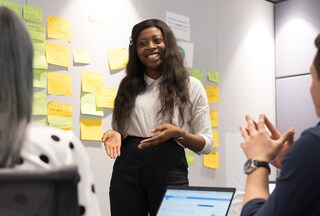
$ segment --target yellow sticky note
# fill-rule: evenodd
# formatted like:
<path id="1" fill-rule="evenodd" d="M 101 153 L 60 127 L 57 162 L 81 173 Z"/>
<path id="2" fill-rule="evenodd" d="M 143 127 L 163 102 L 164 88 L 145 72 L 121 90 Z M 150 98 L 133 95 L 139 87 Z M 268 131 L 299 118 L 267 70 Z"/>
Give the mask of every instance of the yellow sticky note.
<path id="1" fill-rule="evenodd" d="M 66 45 L 54 43 L 52 42 L 47 42 L 46 45 L 46 55 L 47 63 L 60 66 L 69 67 L 70 65 L 70 47 Z"/>
<path id="2" fill-rule="evenodd" d="M 102 90 L 103 88 L 103 74 L 94 72 L 84 71 L 81 73 L 82 77 L 82 91 L 85 92 L 97 92 Z"/>
<path id="3" fill-rule="evenodd" d="M 33 100 L 32 115 L 47 115 L 48 112 L 47 107 L 47 94 L 44 92 L 34 92 L 33 95 Z"/>
<path id="4" fill-rule="evenodd" d="M 34 87 L 43 88 L 47 88 L 47 70 L 39 69 L 33 69 L 33 85 Z"/>
<path id="5" fill-rule="evenodd" d="M 30 23 L 26 23 L 27 28 L 29 33 L 30 33 L 31 38 L 34 40 L 41 41 L 43 42 L 45 39 L 45 32 L 44 27 L 36 24 Z"/>
<path id="6" fill-rule="evenodd" d="M 91 56 L 89 51 L 85 49 L 74 49 L 74 55 L 73 53 L 74 58 L 74 62 L 77 63 L 86 64 L 90 64 L 91 62 Z"/>
<path id="7" fill-rule="evenodd" d="M 83 140 L 94 140 L 101 141 L 102 133 L 102 120 L 98 119 L 94 119 L 82 118 L 80 120 L 80 138 Z"/>
<path id="8" fill-rule="evenodd" d="M 112 49 L 108 50 L 107 54 L 108 58 L 109 66 L 110 70 L 113 70 L 125 68 L 127 64 L 128 60 L 128 52 L 126 48 L 119 48 L 117 49 Z"/>
<path id="9" fill-rule="evenodd" d="M 53 117 L 72 117 L 72 105 L 58 102 L 54 101 L 49 101 L 48 104 L 48 118 Z"/>
<path id="10" fill-rule="evenodd" d="M 211 103 L 219 102 L 220 100 L 219 86 L 215 85 L 213 86 L 205 86 L 205 90 L 208 98 L 208 102 Z"/>
<path id="11" fill-rule="evenodd" d="M 211 126 L 214 127 L 218 127 L 218 110 L 210 110 L 210 118 Z"/>
<path id="12" fill-rule="evenodd" d="M 219 141 L 218 130 L 214 129 L 212 130 L 212 134 L 214 142 L 213 147 L 215 148 L 220 146 Z"/>
<path id="13" fill-rule="evenodd" d="M 26 20 L 32 21 L 38 23 L 42 23 L 43 21 L 43 13 L 41 8 L 34 7 L 29 5 L 23 5 L 23 18 Z"/>
<path id="14" fill-rule="evenodd" d="M 96 98 L 95 93 L 90 93 L 86 94 L 82 93 L 81 98 L 81 114 L 93 115 L 96 116 L 103 116 L 103 108 L 100 108 L 96 106 Z"/>
<path id="15" fill-rule="evenodd" d="M 204 155 L 203 158 L 203 166 L 214 169 L 219 169 L 219 152 L 212 152 L 207 155 Z"/>
<path id="16" fill-rule="evenodd" d="M 218 82 L 216 83 L 220 82 L 219 76 L 219 72 L 214 70 L 210 70 L 209 72 L 208 70 L 208 80 L 214 82 Z"/>
<path id="17" fill-rule="evenodd" d="M 188 165 L 189 166 L 193 166 L 194 164 L 194 153 L 191 151 L 186 151 L 185 155 L 186 153 L 186 158 Z"/>
<path id="18" fill-rule="evenodd" d="M 96 95 L 96 103 L 97 107 L 110 108 L 114 109 L 114 101 L 117 93 L 116 89 L 108 88 L 103 88 L 102 91 L 97 92 Z"/>
<path id="19" fill-rule="evenodd" d="M 48 72 L 48 94 L 54 94 L 67 96 L 71 96 L 72 94 L 72 75 L 70 74 L 55 72 Z"/>
<path id="20" fill-rule="evenodd" d="M 47 16 L 47 33 L 49 38 L 52 38 L 60 40 L 70 41 L 71 39 L 71 25 L 70 20 L 65 19 L 53 16 Z"/>
<path id="21" fill-rule="evenodd" d="M 203 83 L 203 72 L 200 70 L 192 69 L 191 72 L 191 76 L 195 77 L 196 78 L 202 83 Z"/>

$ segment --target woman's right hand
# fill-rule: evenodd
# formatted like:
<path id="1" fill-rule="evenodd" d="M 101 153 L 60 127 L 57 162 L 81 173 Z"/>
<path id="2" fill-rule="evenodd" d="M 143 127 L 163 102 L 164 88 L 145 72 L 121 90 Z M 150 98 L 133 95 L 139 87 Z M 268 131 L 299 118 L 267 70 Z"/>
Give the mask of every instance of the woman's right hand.
<path id="1" fill-rule="evenodd" d="M 120 156 L 121 140 L 121 134 L 116 131 L 112 130 L 108 130 L 108 131 L 104 133 L 102 139 L 102 143 L 104 144 L 107 155 L 111 158 L 114 159 Z"/>

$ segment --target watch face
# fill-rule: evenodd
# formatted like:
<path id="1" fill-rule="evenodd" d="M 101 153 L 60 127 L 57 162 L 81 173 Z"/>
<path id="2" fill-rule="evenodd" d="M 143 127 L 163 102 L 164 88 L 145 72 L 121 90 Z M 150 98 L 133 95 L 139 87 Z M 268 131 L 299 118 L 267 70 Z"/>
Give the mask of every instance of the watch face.
<path id="1" fill-rule="evenodd" d="M 247 160 L 244 166 L 244 170 L 245 174 L 249 174 L 249 173 L 253 172 L 256 167 L 254 161 L 254 159 L 250 159 L 248 160 Z"/>

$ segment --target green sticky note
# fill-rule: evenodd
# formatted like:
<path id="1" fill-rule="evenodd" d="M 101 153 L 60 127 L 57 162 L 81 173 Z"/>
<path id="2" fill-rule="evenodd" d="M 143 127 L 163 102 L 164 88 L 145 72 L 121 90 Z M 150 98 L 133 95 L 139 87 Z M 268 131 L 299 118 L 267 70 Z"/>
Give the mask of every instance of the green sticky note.
<path id="1" fill-rule="evenodd" d="M 45 56 L 45 46 L 44 42 L 42 42 L 36 41 L 38 42 L 34 42 L 33 45 L 34 53 L 33 68 L 40 69 L 48 69 L 48 65 Z"/>
<path id="2" fill-rule="evenodd" d="M 49 126 L 50 126 L 66 130 L 72 130 L 73 123 L 72 121 L 72 117 L 67 117 L 55 116 L 52 116 L 48 117 L 48 122 Z"/>
<path id="3" fill-rule="evenodd" d="M 41 8 L 34 7 L 29 5 L 23 5 L 23 18 L 26 20 L 32 21 L 38 23 L 42 23 L 43 21 L 43 12 Z"/>
<path id="4" fill-rule="evenodd" d="M 33 68 L 40 69 L 48 69 L 48 65 L 46 61 L 46 59 L 44 55 L 34 55 L 33 64 Z"/>
<path id="5" fill-rule="evenodd" d="M 34 92 L 33 97 L 33 104 L 32 115 L 47 115 L 48 111 L 47 106 L 47 96 L 46 92 Z"/>
<path id="6" fill-rule="evenodd" d="M 74 49 L 74 61 L 75 63 L 90 64 L 91 60 L 91 56 L 89 51 L 85 49 Z"/>
<path id="7" fill-rule="evenodd" d="M 104 115 L 103 110 L 103 108 L 97 107 L 96 104 L 96 94 L 94 93 L 87 93 L 89 94 L 82 93 L 81 96 L 81 114 L 84 114 L 98 116 L 102 116 Z"/>
<path id="8" fill-rule="evenodd" d="M 20 4 L 6 1 L 0 1 L 0 3 L 14 11 L 20 18 L 21 16 L 21 8 Z"/>
<path id="9" fill-rule="evenodd" d="M 191 74 L 192 76 L 196 78 L 202 83 L 203 83 L 203 72 L 200 70 L 192 69 Z"/>
<path id="10" fill-rule="evenodd" d="M 218 71 L 213 70 L 209 70 L 211 71 L 208 71 L 208 80 L 214 82 L 218 82 L 216 83 L 220 82 L 219 78 L 219 74 Z"/>
<path id="11" fill-rule="evenodd" d="M 35 40 L 39 41 L 44 42 L 45 38 L 45 31 L 44 27 L 36 24 L 28 23 L 26 25 L 32 39 Z"/>
<path id="12" fill-rule="evenodd" d="M 188 165 L 189 166 L 193 166 L 194 164 L 194 153 L 190 151 L 186 151 L 185 155 L 186 153 L 186 157 Z"/>
<path id="13" fill-rule="evenodd" d="M 41 125 L 47 125 L 47 118 L 42 118 L 40 119 L 36 119 L 32 121 L 34 121 Z"/>
<path id="14" fill-rule="evenodd" d="M 45 55 L 45 44 L 44 42 L 34 41 L 33 42 L 34 55 Z"/>
<path id="15" fill-rule="evenodd" d="M 43 69 L 33 69 L 33 75 L 34 73 L 33 81 L 33 85 L 34 87 L 43 88 L 47 88 L 47 70 Z"/>

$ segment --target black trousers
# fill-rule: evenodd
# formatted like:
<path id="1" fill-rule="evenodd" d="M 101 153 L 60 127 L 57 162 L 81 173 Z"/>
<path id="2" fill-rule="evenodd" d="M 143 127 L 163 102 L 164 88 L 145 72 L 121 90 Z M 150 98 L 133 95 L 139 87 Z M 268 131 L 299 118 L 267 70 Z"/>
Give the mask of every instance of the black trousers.
<path id="1" fill-rule="evenodd" d="M 144 149 L 138 149 L 137 146 L 143 138 L 130 136 L 122 140 L 121 152 L 121 156 L 117 158 L 114 164 L 109 193 L 110 198 L 111 212 L 111 216 L 146 216 L 150 213 L 150 216 L 155 216 L 159 207 L 166 188 L 169 185 L 188 185 L 188 167 L 184 149 L 171 139 L 157 146 Z"/>

